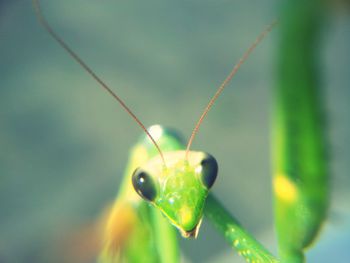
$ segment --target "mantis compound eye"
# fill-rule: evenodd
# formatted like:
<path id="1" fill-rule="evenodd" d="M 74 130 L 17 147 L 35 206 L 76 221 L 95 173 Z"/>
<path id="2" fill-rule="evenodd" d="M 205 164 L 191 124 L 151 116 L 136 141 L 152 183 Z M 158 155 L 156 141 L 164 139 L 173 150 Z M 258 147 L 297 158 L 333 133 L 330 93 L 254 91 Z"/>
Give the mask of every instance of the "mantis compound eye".
<path id="1" fill-rule="evenodd" d="M 214 157 L 210 155 L 207 155 L 201 162 L 202 171 L 202 175 L 201 178 L 202 182 L 207 189 L 210 189 L 213 185 L 216 179 L 218 171 L 218 165 Z"/>
<path id="2" fill-rule="evenodd" d="M 135 190 L 143 199 L 153 202 L 157 194 L 155 185 L 152 178 L 149 174 L 138 168 L 139 169 L 136 169 L 132 176 L 132 183 Z"/>

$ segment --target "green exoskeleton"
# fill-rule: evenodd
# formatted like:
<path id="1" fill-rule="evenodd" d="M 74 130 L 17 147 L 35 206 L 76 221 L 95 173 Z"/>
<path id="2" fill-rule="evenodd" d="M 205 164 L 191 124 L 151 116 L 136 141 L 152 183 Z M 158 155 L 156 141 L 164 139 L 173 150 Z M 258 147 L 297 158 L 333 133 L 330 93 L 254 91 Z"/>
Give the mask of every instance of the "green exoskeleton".
<path id="1" fill-rule="evenodd" d="M 240 226 L 236 219 L 231 216 L 214 196 L 209 192 L 214 183 L 218 173 L 218 165 L 214 157 L 207 153 L 200 151 L 191 151 L 191 145 L 203 120 L 216 100 L 240 67 L 250 54 L 276 23 L 269 25 L 258 37 L 235 66 L 211 99 L 199 119 L 186 145 L 175 132 L 158 125 L 151 126 L 148 130 L 117 94 L 113 92 L 76 54 L 51 28 L 41 13 L 38 0 L 32 0 L 40 22 L 57 42 L 109 93 L 114 97 L 142 129 L 145 134 L 131 151 L 130 160 L 127 166 L 123 183 L 107 221 L 103 236 L 103 242 L 99 259 L 100 263 L 123 262 L 179 262 L 179 254 L 175 227 L 186 238 L 197 236 L 204 214 L 223 235 L 232 247 L 249 262 L 277 262 L 277 259 L 266 250 Z"/>

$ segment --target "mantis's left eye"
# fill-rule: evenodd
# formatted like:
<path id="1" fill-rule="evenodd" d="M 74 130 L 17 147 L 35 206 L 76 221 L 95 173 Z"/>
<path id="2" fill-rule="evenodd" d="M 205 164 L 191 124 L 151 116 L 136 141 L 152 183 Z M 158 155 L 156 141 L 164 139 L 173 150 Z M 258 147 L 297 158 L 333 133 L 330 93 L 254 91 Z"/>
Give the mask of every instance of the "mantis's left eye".
<path id="1" fill-rule="evenodd" d="M 216 179 L 218 171 L 218 165 L 214 157 L 208 154 L 206 158 L 204 158 L 201 162 L 202 170 L 202 174 L 201 179 L 204 185 L 207 189 L 210 189 L 214 183 Z"/>
<path id="2" fill-rule="evenodd" d="M 132 176 L 132 183 L 135 190 L 141 197 L 149 201 L 154 201 L 154 200 L 156 196 L 156 188 L 153 181 L 152 177 L 147 173 L 144 171 L 140 169 L 136 169 Z"/>

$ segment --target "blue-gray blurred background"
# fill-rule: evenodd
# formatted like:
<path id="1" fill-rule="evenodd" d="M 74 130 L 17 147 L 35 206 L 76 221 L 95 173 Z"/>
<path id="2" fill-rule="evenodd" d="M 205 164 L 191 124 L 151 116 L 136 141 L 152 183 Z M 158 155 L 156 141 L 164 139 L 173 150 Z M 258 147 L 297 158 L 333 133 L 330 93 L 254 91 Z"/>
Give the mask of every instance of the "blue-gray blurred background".
<path id="1" fill-rule="evenodd" d="M 69 253 L 64 245 L 95 221 L 117 193 L 130 148 L 141 134 L 141 130 L 110 96 L 105 93 L 50 37 L 38 24 L 30 0 L 1 0 L 0 5 L 0 262 L 62 262 L 62 255 Z M 147 126 L 157 123 L 175 127 L 188 137 L 203 107 L 239 57 L 266 25 L 279 16 L 279 1 L 182 0 L 118 1 L 69 0 L 51 1 L 42 2 L 44 12 L 54 28 L 73 48 L 126 102 Z M 209 152 L 217 157 L 220 167 L 220 175 L 214 188 L 217 195 L 251 232 L 272 251 L 277 251 L 274 232 L 271 187 L 270 126 L 271 95 L 276 79 L 276 52 L 279 30 L 275 29 L 262 43 L 243 67 L 207 117 L 192 148 Z M 349 262 L 350 223 L 349 158 L 350 154 L 349 123 L 350 103 L 350 55 L 350 16 L 341 3 L 330 2 L 330 10 L 320 46 L 320 78 L 325 96 L 325 106 L 328 122 L 329 157 L 332 189 L 329 217 L 317 244 L 308 254 L 309 262 Z M 208 223 L 204 222 L 198 240 L 181 240 L 184 261 L 189 262 L 242 262 Z"/>

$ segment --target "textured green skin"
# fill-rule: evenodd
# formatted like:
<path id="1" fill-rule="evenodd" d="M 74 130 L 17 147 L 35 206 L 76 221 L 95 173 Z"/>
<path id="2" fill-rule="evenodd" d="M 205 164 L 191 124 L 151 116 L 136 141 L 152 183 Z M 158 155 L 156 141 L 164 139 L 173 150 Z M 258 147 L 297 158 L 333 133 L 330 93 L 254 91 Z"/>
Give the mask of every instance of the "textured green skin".
<path id="1" fill-rule="evenodd" d="M 314 240 L 325 217 L 328 204 L 328 184 L 327 169 L 325 157 L 325 141 L 323 131 L 323 119 L 321 105 L 320 87 L 317 82 L 316 54 L 319 33 L 324 12 L 324 2 L 319 0 L 304 1 L 300 0 L 284 1 L 282 19 L 280 24 L 281 34 L 279 61 L 278 67 L 280 76 L 277 88 L 275 92 L 274 124 L 273 131 L 275 177 L 282 174 L 297 187 L 297 197 L 295 201 L 287 202 L 275 194 L 275 213 L 280 255 L 282 262 L 304 262 L 303 250 Z"/>
<path id="2" fill-rule="evenodd" d="M 169 218 L 173 218 L 181 227 L 185 231 L 191 231 L 198 223 L 202 216 L 203 209 L 208 192 L 201 183 L 199 178 L 196 177 L 192 168 L 184 163 L 180 163 L 175 169 L 171 169 L 167 175 L 167 180 L 163 187 L 161 192 L 155 202 L 156 206 L 166 213 Z M 190 219 L 185 222 L 182 222 L 180 212 L 183 207 L 189 207 L 190 211 Z M 169 200 L 173 200 L 172 204 Z"/>
<path id="3" fill-rule="evenodd" d="M 157 194 L 155 200 L 151 203 L 164 214 L 170 221 L 174 225 L 181 230 L 183 234 L 190 232 L 200 223 L 202 216 L 206 198 L 208 194 L 208 190 L 203 184 L 201 178 L 201 174 L 195 171 L 196 165 L 192 164 L 196 160 L 202 160 L 201 157 L 207 155 L 201 152 L 190 152 L 190 161 L 185 160 L 184 144 L 181 151 L 171 150 L 171 145 L 180 143 L 174 135 L 174 132 L 171 133 L 162 127 L 163 131 L 162 136 L 156 139 L 160 145 L 166 161 L 165 167 L 159 156 L 152 163 L 152 160 L 146 165 L 139 167 L 151 177 L 157 190 Z M 164 150 L 163 146 L 167 146 L 170 151 Z M 144 143 L 150 143 L 146 136 Z M 154 149 L 154 145 L 150 145 L 150 149 Z"/>
<path id="4" fill-rule="evenodd" d="M 211 193 L 207 199 L 207 204 L 205 210 L 205 215 L 211 222 L 214 226 L 225 238 L 232 248 L 234 248 L 238 253 L 241 256 L 248 262 L 263 263 L 272 263 L 279 262 L 276 258 L 265 249 L 261 244 L 257 242 L 255 238 L 248 233 L 238 222 L 220 203 Z"/>

